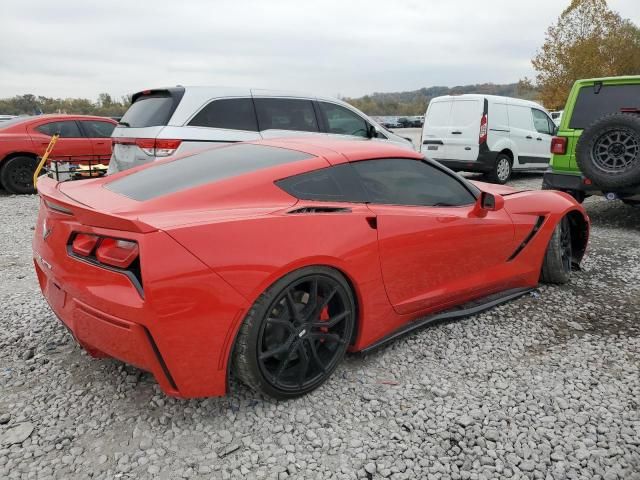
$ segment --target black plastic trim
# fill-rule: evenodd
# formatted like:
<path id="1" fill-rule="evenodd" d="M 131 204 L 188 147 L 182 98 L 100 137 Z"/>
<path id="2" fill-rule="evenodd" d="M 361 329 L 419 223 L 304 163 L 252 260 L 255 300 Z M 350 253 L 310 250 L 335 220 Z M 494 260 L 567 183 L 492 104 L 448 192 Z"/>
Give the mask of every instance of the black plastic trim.
<path id="1" fill-rule="evenodd" d="M 529 292 L 533 288 L 516 288 L 490 295 L 462 305 L 456 308 L 422 318 L 402 327 L 367 347 L 361 350 L 361 353 L 367 353 L 385 344 L 410 332 L 435 322 L 458 319 L 473 315 L 498 305 L 519 297 Z"/>
<path id="2" fill-rule="evenodd" d="M 521 243 L 507 260 L 507 262 L 514 260 L 529 243 L 540 229 L 545 220 L 546 216 L 539 216 L 533 228 Z"/>
<path id="3" fill-rule="evenodd" d="M 179 391 L 179 390 L 157 346 L 150 332 L 146 327 L 142 326 L 143 329 L 152 348 L 157 360 L 160 365 L 167 380 L 170 384 L 174 390 Z"/>

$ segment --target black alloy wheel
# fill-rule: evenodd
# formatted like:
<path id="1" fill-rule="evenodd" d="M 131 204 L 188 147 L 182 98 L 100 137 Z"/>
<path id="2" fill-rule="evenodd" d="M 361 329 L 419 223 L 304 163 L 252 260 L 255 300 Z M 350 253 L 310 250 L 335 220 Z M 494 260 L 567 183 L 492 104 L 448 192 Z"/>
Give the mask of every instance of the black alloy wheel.
<path id="1" fill-rule="evenodd" d="M 352 336 L 355 320 L 355 303 L 349 286 L 341 275 L 330 269 L 322 267 L 310 267 L 286 276 L 267 290 L 256 303 L 247 316 L 238 337 L 235 358 L 236 371 L 242 380 L 256 390 L 277 398 L 290 398 L 304 394 L 318 387 L 329 377 L 345 354 Z"/>

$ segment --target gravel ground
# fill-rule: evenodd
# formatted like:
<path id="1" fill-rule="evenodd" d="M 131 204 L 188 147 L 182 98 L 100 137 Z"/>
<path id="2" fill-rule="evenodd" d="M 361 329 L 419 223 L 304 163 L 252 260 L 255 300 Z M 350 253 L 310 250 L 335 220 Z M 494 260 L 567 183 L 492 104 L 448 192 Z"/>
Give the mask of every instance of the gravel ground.
<path id="1" fill-rule="evenodd" d="M 149 374 L 112 360 L 92 360 L 79 349 L 42 300 L 31 262 L 31 239 L 38 201 L 35 197 L 0 195 L 0 283 L 0 478 L 110 479 L 115 478 L 301 478 L 566 479 L 640 479 L 640 210 L 591 198 L 585 203 L 593 221 L 592 239 L 583 268 L 566 287 L 540 287 L 536 292 L 482 314 L 458 322 L 444 323 L 421 330 L 369 355 L 349 355 L 328 383 L 307 397 L 280 403 L 260 397 L 234 381 L 229 397 L 188 401 L 165 398 Z M 521 187 L 539 188 L 540 175 L 518 176 L 512 183 Z"/>

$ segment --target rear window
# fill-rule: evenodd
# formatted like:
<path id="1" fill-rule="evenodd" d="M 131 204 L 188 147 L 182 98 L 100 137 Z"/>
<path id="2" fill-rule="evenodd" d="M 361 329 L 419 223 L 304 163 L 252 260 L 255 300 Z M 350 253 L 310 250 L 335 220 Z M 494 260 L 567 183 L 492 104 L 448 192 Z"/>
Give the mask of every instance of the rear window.
<path id="1" fill-rule="evenodd" d="M 138 128 L 156 126 L 166 126 L 176 107 L 179 102 L 179 98 L 174 98 L 168 90 L 166 93 L 155 93 L 148 95 L 142 95 L 136 98 L 133 103 L 126 112 L 120 121 L 120 123 L 130 127 Z"/>
<path id="2" fill-rule="evenodd" d="M 574 129 L 583 129 L 587 127 L 592 123 L 603 116 L 614 113 L 618 113 L 623 108 L 640 108 L 640 85 L 603 85 L 599 87 L 597 86 L 587 86 L 580 89 L 569 124 L 569 128 Z"/>
<path id="3" fill-rule="evenodd" d="M 314 156 L 304 152 L 262 145 L 244 144 L 212 149 L 198 154 L 148 168 L 114 181 L 106 185 L 107 189 L 135 200 L 143 201 L 152 199 L 180 191 L 253 172 L 262 169 L 278 165 L 308 159 Z"/>
<path id="4" fill-rule="evenodd" d="M 453 102 L 432 102 L 429 107 L 428 113 L 425 122 L 429 126 L 434 127 L 438 127 L 445 126 L 449 125 L 449 115 L 451 110 L 451 106 Z"/>
<path id="5" fill-rule="evenodd" d="M 479 124 L 481 115 L 480 100 L 454 100 L 451 111 L 451 125 L 456 126 L 467 126 L 475 123 Z"/>

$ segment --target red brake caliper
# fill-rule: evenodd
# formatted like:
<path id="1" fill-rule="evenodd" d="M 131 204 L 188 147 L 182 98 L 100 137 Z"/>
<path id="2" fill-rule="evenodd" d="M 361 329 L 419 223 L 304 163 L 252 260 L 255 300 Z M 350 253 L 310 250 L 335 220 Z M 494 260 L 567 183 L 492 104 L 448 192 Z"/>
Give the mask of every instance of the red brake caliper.
<path id="1" fill-rule="evenodd" d="M 330 317 L 329 316 L 328 306 L 326 306 L 321 310 L 320 314 L 319 319 L 321 321 L 328 321 Z M 327 327 L 323 327 L 319 329 L 321 332 L 326 333 L 329 331 Z M 320 342 L 322 343 L 326 340 L 324 339 L 320 339 Z"/>

